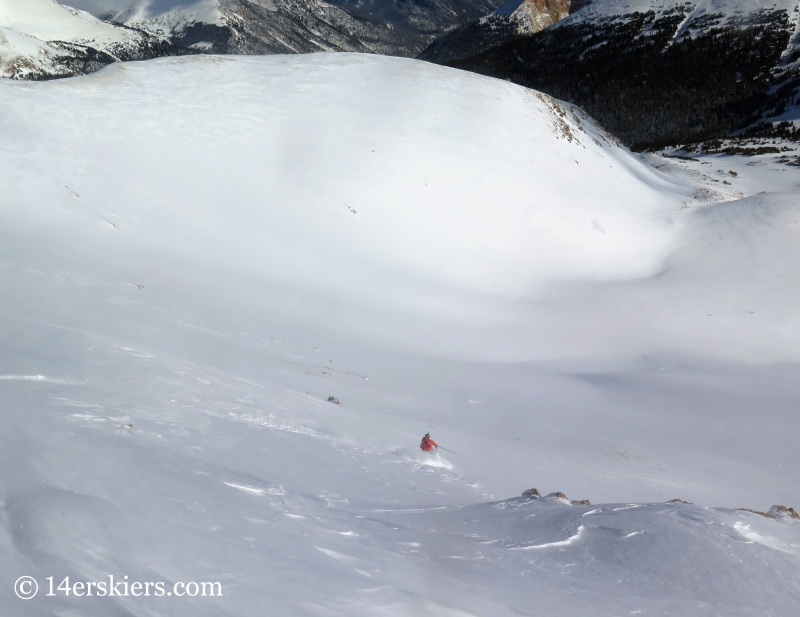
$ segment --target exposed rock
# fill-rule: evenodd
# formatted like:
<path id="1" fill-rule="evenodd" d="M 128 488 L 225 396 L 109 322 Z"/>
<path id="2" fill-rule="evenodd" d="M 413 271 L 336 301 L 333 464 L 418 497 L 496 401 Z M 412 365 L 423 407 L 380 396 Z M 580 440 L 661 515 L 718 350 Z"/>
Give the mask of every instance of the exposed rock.
<path id="1" fill-rule="evenodd" d="M 750 512 L 767 518 L 776 519 L 776 518 L 777 517 L 770 513 L 767 513 L 747 508 L 737 508 L 737 510 Z"/>
<path id="2" fill-rule="evenodd" d="M 691 505 L 691 502 L 688 502 L 683 500 L 679 498 L 670 499 L 668 503 L 678 503 L 687 504 Z"/>
<path id="3" fill-rule="evenodd" d="M 562 19 L 566 18 L 570 12 L 571 0 L 513 0 L 494 11 L 494 15 L 508 17 L 517 22 L 520 34 L 524 33 L 528 34 L 540 31 Z"/>
<path id="4" fill-rule="evenodd" d="M 565 18 L 570 14 L 571 0 L 512 0 L 499 8 L 493 13 L 457 29 L 434 41 L 418 58 L 438 63 L 450 62 L 471 56 L 487 49 L 495 47 L 520 36 L 537 33 Z"/>
<path id="5" fill-rule="evenodd" d="M 547 495 L 548 498 L 554 498 L 568 502 L 574 505 L 591 505 L 590 500 L 576 500 L 570 501 L 564 493 L 560 492 L 555 492 Z M 522 496 L 534 498 L 542 498 L 542 496 L 538 489 L 532 488 L 523 492 Z"/>
<path id="6" fill-rule="evenodd" d="M 800 519 L 800 515 L 796 512 L 794 508 L 788 507 L 781 505 L 775 505 L 770 509 L 769 514 L 776 518 L 785 518 Z"/>
<path id="7" fill-rule="evenodd" d="M 336 404 L 340 404 L 340 402 L 337 397 L 332 396 L 328 396 L 327 401 Z"/>

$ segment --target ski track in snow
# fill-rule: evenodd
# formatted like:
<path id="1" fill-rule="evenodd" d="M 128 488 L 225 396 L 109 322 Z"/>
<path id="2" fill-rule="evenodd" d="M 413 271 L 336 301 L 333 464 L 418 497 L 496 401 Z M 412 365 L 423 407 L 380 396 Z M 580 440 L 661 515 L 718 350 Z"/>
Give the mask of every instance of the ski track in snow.
<path id="1" fill-rule="evenodd" d="M 548 548 L 569 546 L 580 539 L 584 531 L 585 527 L 581 524 L 576 534 L 562 541 L 558 541 L 549 543 L 519 547 L 512 547 L 512 550 L 535 550 Z"/>
<path id="2" fill-rule="evenodd" d="M 9 381 L 21 381 L 56 384 L 67 385 L 79 385 L 82 383 L 75 380 L 59 378 L 52 378 L 41 375 L 0 375 L 0 380 Z"/>

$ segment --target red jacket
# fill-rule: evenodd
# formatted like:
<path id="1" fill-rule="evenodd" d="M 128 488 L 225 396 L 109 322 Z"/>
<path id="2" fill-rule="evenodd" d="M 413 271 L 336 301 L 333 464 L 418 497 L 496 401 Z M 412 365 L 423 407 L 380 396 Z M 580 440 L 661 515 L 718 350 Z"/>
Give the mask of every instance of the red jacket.
<path id="1" fill-rule="evenodd" d="M 434 448 L 439 446 L 434 440 L 427 436 L 425 436 L 422 440 L 420 447 L 423 451 L 429 452 L 433 450 Z"/>

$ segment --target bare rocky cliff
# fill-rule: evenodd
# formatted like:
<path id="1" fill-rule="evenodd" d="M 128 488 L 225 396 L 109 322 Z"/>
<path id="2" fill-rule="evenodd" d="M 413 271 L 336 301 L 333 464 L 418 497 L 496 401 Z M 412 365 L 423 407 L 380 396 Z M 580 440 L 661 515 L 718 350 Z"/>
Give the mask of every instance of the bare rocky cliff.
<path id="1" fill-rule="evenodd" d="M 571 4 L 570 0 L 511 0 L 513 1 L 501 7 L 494 14 L 498 16 L 506 16 L 511 18 L 519 24 L 520 32 L 532 33 L 540 31 L 569 15 Z"/>

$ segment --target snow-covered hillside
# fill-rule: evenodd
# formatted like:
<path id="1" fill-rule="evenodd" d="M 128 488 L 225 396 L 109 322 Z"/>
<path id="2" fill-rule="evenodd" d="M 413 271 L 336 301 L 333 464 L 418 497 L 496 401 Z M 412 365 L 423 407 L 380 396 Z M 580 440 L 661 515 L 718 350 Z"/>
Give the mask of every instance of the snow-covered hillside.
<path id="1" fill-rule="evenodd" d="M 39 79 L 92 72 L 111 62 L 152 57 L 164 52 L 163 45 L 158 39 L 143 32 L 99 20 L 90 14 L 64 5 L 54 0 L 4 0 L 0 5 L 0 76 L 21 79 Z"/>
<path id="2" fill-rule="evenodd" d="M 798 428 L 800 329 L 794 272 L 800 267 L 798 169 L 774 161 L 728 168 L 724 157 L 692 162 L 651 157 L 661 172 L 619 146 L 579 110 L 513 84 L 415 61 L 348 53 L 286 57 L 184 57 L 115 65 L 89 76 L 43 83 L 0 82 L 0 384 L 0 602 L 9 615 L 376 615 L 488 616 L 529 614 L 784 615 L 800 600 L 800 521 L 770 506 L 797 506 L 800 474 L 791 454 Z M 132 581 L 219 581 L 223 597 L 47 597 L 46 580 L 103 581 L 110 575 Z M 26 602 L 13 595 L 15 580 L 35 576 L 43 592 Z M 418 440 L 428 431 L 448 452 L 422 454 Z M 534 485 L 545 497 L 518 497 Z"/>

